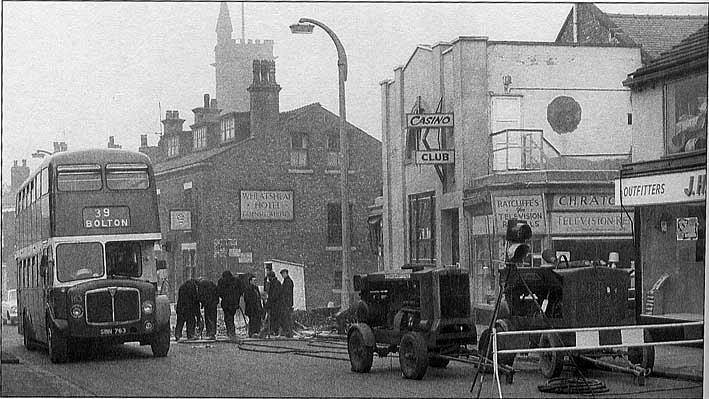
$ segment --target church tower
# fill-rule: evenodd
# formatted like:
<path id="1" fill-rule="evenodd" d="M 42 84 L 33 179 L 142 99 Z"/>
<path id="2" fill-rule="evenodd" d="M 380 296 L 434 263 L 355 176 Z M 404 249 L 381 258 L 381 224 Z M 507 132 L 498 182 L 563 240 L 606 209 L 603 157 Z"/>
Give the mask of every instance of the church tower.
<path id="1" fill-rule="evenodd" d="M 252 68 L 253 60 L 275 60 L 273 53 L 273 40 L 246 40 L 243 36 L 243 26 L 242 30 L 242 39 L 232 39 L 232 25 L 228 5 L 222 1 L 216 27 L 217 41 L 215 48 L 215 64 L 214 62 L 216 81 L 216 97 L 224 113 L 233 111 L 242 112 L 248 112 L 250 108 L 250 98 L 247 90 L 252 82 Z"/>

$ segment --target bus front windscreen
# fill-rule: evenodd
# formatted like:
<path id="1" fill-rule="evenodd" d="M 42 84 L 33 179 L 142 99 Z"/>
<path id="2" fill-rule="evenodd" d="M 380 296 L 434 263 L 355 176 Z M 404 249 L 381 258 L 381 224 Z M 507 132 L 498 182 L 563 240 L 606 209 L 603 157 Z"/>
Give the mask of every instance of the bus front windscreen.
<path id="1" fill-rule="evenodd" d="M 140 277 L 142 273 L 142 254 L 140 242 L 136 241 L 116 241 L 106 243 L 106 256 L 107 274 L 110 276 Z"/>
<path id="2" fill-rule="evenodd" d="M 58 244 L 56 251 L 56 268 L 59 281 L 66 282 L 103 276 L 104 272 L 103 251 L 102 244 L 94 241 L 89 243 L 74 243 Z"/>

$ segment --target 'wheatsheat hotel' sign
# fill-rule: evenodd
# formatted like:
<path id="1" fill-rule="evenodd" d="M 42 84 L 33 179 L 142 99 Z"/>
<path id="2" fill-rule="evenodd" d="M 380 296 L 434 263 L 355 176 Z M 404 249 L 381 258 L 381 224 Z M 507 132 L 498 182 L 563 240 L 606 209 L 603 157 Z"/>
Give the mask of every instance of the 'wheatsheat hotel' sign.
<path id="1" fill-rule="evenodd" d="M 706 200 L 706 191 L 707 181 L 706 170 L 700 170 L 644 176 L 625 178 L 615 180 L 615 204 L 626 206 L 646 205 L 678 203 Z"/>

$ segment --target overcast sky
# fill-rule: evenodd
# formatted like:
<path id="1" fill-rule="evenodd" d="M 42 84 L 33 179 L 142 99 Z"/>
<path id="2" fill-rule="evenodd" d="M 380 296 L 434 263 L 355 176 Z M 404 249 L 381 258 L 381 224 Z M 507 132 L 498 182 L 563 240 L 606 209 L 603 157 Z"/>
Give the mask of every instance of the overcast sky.
<path id="1" fill-rule="evenodd" d="M 32 167 L 39 163 L 29 157 L 37 148 L 51 150 L 52 141 L 66 140 L 70 149 L 105 147 L 110 134 L 126 149 L 138 149 L 140 135 L 149 133 L 149 145 L 156 145 L 161 130 L 158 103 L 164 110 L 178 109 L 187 126 L 193 122 L 192 108 L 200 106 L 204 92 L 215 97 L 214 51 L 219 3 L 93 2 L 4 2 L 2 16 L 2 163 L 3 183 L 7 183 L 12 160 L 27 158 Z M 317 27 L 313 36 L 291 35 L 288 26 L 303 16 L 323 21 L 340 37 L 348 56 L 347 107 L 348 120 L 377 138 L 381 138 L 379 81 L 393 77 L 393 68 L 406 62 L 417 44 L 432 44 L 461 36 L 482 35 L 494 40 L 553 41 L 572 5 L 566 3 L 543 4 L 383 4 L 245 3 L 246 39 L 273 39 L 282 111 L 318 101 L 335 114 L 338 109 L 336 51 L 329 37 Z M 603 11 L 614 13 L 657 14 L 707 14 L 706 4 L 598 4 Z M 241 3 L 229 3 L 235 39 L 241 36 Z"/>

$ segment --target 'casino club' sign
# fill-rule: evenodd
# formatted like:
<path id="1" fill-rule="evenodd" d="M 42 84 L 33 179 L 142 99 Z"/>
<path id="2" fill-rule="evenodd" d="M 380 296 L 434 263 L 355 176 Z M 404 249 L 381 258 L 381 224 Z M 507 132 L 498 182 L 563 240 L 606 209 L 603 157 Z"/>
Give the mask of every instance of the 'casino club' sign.
<path id="1" fill-rule="evenodd" d="M 130 227 L 130 216 L 128 207 L 118 206 L 120 207 L 88 207 L 83 209 L 83 226 L 88 229 L 103 228 Z"/>

